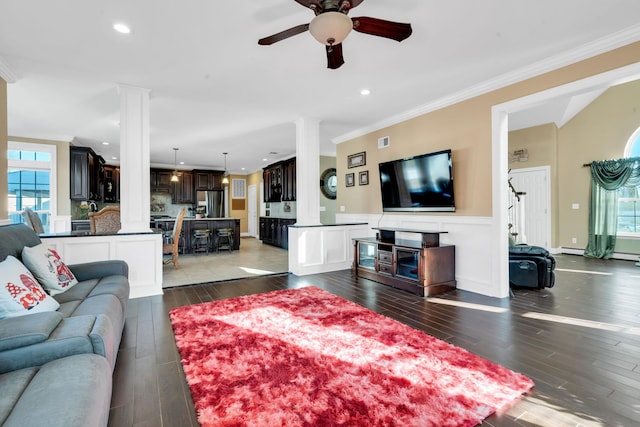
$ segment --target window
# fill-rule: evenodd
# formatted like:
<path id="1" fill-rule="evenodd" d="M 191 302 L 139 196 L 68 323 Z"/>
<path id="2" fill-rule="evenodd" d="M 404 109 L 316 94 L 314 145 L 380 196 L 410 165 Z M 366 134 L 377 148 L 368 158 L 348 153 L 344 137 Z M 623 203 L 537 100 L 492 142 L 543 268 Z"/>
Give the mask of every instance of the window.
<path id="1" fill-rule="evenodd" d="M 618 190 L 619 201 L 618 199 L 618 221 L 617 236 L 630 237 L 635 236 L 640 237 L 640 187 L 623 187 Z M 625 148 L 625 158 L 632 157 L 640 157 L 640 128 L 638 128 L 630 138 Z"/>
<path id="2" fill-rule="evenodd" d="M 56 214 L 55 208 L 56 197 L 55 178 L 56 152 L 56 145 L 26 143 L 9 141 L 7 154 L 8 160 L 8 207 L 9 219 L 14 223 L 24 222 L 22 214 L 25 207 L 31 207 L 39 216 L 45 229 L 48 230 L 51 216 Z"/>

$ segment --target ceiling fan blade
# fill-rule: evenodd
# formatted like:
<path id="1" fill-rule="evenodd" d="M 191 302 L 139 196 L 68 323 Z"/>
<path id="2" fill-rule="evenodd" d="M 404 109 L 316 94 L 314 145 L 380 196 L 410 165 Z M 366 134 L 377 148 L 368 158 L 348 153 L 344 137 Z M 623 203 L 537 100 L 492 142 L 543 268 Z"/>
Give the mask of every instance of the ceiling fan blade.
<path id="1" fill-rule="evenodd" d="M 412 29 L 410 24 L 393 22 L 375 18 L 367 17 L 360 17 L 356 18 L 352 18 L 354 30 L 363 33 L 388 38 L 395 40 L 399 42 L 409 37 L 412 33 Z"/>
<path id="2" fill-rule="evenodd" d="M 327 67 L 331 69 L 336 69 L 343 65 L 344 63 L 342 45 L 342 43 L 331 46 L 326 46 L 328 66 Z"/>
<path id="3" fill-rule="evenodd" d="M 260 39 L 258 42 L 259 45 L 270 45 L 277 42 L 296 35 L 304 32 L 309 30 L 309 24 L 303 24 L 280 32 L 264 38 Z"/>

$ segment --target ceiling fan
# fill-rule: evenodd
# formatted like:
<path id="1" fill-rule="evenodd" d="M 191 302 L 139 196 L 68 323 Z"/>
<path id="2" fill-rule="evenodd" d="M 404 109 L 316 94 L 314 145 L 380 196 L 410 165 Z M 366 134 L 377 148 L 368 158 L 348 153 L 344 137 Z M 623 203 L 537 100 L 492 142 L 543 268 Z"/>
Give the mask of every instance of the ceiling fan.
<path id="1" fill-rule="evenodd" d="M 347 15 L 349 10 L 361 4 L 363 0 L 294 0 L 298 3 L 312 10 L 316 15 L 310 23 L 296 26 L 264 38 L 258 41 L 258 45 L 269 45 L 304 32 L 308 30 L 315 39 L 326 46 L 328 68 L 336 69 L 344 64 L 342 48 L 342 42 L 348 35 L 352 29 L 359 32 L 395 40 L 399 42 L 409 37 L 412 33 L 411 24 L 393 22 L 375 18 L 365 17 L 349 18 Z"/>

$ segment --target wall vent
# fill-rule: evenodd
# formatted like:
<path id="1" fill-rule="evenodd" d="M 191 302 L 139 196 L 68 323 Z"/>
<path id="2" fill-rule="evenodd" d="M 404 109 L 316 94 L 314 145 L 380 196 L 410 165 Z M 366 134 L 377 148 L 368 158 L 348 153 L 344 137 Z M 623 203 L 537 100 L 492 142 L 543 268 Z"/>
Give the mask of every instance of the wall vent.
<path id="1" fill-rule="evenodd" d="M 378 139 L 378 147 L 379 149 L 386 148 L 390 146 L 390 138 L 387 136 L 383 137 Z"/>

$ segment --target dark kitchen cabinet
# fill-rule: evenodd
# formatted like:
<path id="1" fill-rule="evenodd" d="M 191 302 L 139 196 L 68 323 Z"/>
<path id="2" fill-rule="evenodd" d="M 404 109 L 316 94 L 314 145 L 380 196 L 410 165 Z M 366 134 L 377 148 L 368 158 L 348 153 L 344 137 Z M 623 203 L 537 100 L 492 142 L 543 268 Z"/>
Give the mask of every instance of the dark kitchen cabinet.
<path id="1" fill-rule="evenodd" d="M 70 196 L 71 200 L 76 200 L 85 201 L 89 200 L 100 201 L 102 192 L 100 187 L 102 185 L 104 161 L 102 157 L 96 154 L 92 149 L 85 147 L 70 147 Z"/>
<path id="2" fill-rule="evenodd" d="M 194 177 L 193 178 L 195 182 L 195 190 L 198 191 L 219 190 L 223 190 L 223 186 L 222 182 L 223 176 L 223 172 L 217 171 L 193 170 Z"/>
<path id="3" fill-rule="evenodd" d="M 275 163 L 263 169 L 263 184 L 264 198 L 265 202 L 283 202 L 296 200 L 296 159 L 292 158 L 287 160 Z"/>
<path id="4" fill-rule="evenodd" d="M 259 231 L 260 235 L 260 239 L 265 244 L 280 247 L 284 249 L 288 249 L 288 227 L 296 223 L 296 219 L 290 218 L 260 217 L 259 223 L 260 229 Z"/>
<path id="5" fill-rule="evenodd" d="M 280 202 L 282 198 L 282 164 L 278 163 L 268 167 L 263 170 L 264 200 L 266 202 Z"/>
<path id="6" fill-rule="evenodd" d="M 282 167 L 283 171 L 282 182 L 282 201 L 296 201 L 296 158 L 292 158 L 284 161 Z"/>
<path id="7" fill-rule="evenodd" d="M 102 192 L 102 198 L 104 202 L 111 203 L 115 203 L 120 201 L 120 170 L 117 166 L 105 165 L 103 169 Z"/>
<path id="8" fill-rule="evenodd" d="M 162 169 L 150 169 L 150 192 L 163 192 L 170 193 L 172 189 L 171 184 L 171 178 L 174 171 Z"/>
<path id="9" fill-rule="evenodd" d="M 192 204 L 196 203 L 196 200 L 194 188 L 194 173 L 186 171 L 178 172 L 179 181 L 172 184 L 174 185 L 172 193 L 172 202 L 176 204 Z"/>

